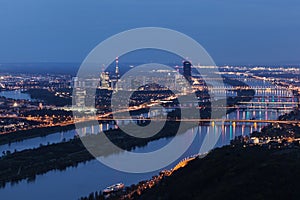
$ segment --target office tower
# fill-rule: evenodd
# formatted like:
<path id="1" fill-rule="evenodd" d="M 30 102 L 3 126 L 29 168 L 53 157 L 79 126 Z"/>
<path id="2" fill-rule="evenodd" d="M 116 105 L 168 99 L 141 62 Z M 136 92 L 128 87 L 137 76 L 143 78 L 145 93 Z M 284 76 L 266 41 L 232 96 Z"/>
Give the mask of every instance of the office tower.
<path id="1" fill-rule="evenodd" d="M 183 76 L 189 81 L 191 81 L 191 68 L 192 64 L 188 61 L 184 61 L 183 64 Z"/>

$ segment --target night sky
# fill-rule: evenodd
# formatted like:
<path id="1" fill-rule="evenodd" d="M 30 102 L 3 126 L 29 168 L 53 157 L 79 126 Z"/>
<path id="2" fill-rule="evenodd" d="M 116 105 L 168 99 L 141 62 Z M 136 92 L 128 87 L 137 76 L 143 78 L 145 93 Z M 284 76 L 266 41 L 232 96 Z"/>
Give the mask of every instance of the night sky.
<path id="1" fill-rule="evenodd" d="M 186 34 L 197 40 L 211 55 L 217 64 L 295 64 L 300 63 L 299 55 L 300 51 L 300 1 L 296 0 L 180 0 L 0 0 L 0 63 L 11 62 L 81 62 L 96 45 L 107 38 L 119 32 L 134 28 L 150 26 L 170 28 Z"/>

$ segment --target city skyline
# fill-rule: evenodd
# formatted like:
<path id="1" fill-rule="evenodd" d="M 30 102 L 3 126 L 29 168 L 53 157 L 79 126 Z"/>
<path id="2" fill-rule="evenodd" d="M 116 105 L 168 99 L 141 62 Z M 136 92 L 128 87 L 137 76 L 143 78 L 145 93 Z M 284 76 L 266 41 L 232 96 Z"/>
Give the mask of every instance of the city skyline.
<path id="1" fill-rule="evenodd" d="M 68 200 L 177 200 L 220 199 L 265 200 L 299 199 L 300 158 L 300 2 L 296 0 L 253 0 L 249 1 L 235 0 L 151 0 L 62 0 L 0 0 L 0 94 L 0 198 L 4 200 L 24 199 L 37 200 L 63 199 Z"/>

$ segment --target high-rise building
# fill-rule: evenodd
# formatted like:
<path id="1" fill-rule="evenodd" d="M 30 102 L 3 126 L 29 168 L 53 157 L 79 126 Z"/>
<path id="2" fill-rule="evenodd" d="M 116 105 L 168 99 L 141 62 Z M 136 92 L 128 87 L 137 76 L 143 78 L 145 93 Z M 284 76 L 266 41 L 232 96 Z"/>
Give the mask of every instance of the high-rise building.
<path id="1" fill-rule="evenodd" d="M 39 106 L 39 110 L 42 110 L 43 108 L 43 104 L 44 103 L 40 102 L 38 108 Z"/>
<path id="2" fill-rule="evenodd" d="M 112 86 L 114 90 L 115 88 L 117 92 L 118 89 L 117 84 L 119 80 L 119 61 L 118 57 L 116 57 L 116 61 L 115 74 L 115 79 L 113 81 L 113 86 Z"/>
<path id="3" fill-rule="evenodd" d="M 115 72 L 116 78 L 118 81 L 119 77 L 119 60 L 117 56 L 116 58 L 116 65 Z"/>
<path id="4" fill-rule="evenodd" d="M 104 89 L 110 89 L 111 85 L 110 77 L 109 76 L 109 72 L 102 72 L 100 75 L 100 85 L 101 87 L 99 88 Z"/>
<path id="5" fill-rule="evenodd" d="M 183 64 L 183 76 L 189 81 L 191 81 L 191 70 L 192 64 L 188 61 L 184 61 Z"/>

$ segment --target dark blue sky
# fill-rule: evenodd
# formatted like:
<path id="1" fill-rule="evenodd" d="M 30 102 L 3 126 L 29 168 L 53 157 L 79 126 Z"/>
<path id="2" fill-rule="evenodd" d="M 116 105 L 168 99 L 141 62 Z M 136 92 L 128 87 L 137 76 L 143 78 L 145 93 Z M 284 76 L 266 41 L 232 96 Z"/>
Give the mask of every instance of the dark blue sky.
<path id="1" fill-rule="evenodd" d="M 183 0 L 58 0 L 0 0 L 0 62 L 81 62 L 89 52 L 100 42 L 112 35 L 128 29 L 147 26 L 154 26 L 170 28 L 180 31 L 192 37 L 204 46 L 218 64 L 277 64 L 300 63 L 300 1 L 296 0 Z"/>

